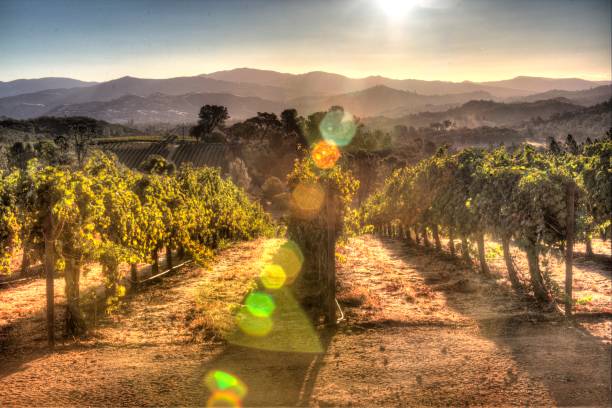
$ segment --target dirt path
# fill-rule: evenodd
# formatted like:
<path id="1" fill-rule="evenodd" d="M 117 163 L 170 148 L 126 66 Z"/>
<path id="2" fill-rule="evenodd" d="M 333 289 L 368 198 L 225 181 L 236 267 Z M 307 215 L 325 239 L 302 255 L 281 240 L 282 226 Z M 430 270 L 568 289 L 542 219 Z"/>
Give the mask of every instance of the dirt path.
<path id="1" fill-rule="evenodd" d="M 270 241 L 263 240 L 238 245 L 219 254 L 211 269 L 195 268 L 172 276 L 128 298 L 123 309 L 101 323 L 90 340 L 63 344 L 53 355 L 37 349 L 20 350 L 18 341 L 0 357 L 0 406 L 99 405 L 131 405 L 144 406 L 177 405 L 204 406 L 210 394 L 201 380 L 214 369 L 235 374 L 249 389 L 242 403 L 247 406 L 310 406 L 521 405 L 539 406 L 562 405 L 610 406 L 610 347 L 579 325 L 571 326 L 556 320 L 544 321 L 498 282 L 482 280 L 471 271 L 418 250 L 408 249 L 398 242 L 366 236 L 354 239 L 342 250 L 343 260 L 339 267 L 340 293 L 347 319 L 337 330 L 309 331 L 289 297 L 280 292 L 276 295 L 278 309 L 273 316 L 276 329 L 256 341 L 232 336 L 227 342 L 195 341 L 188 326 L 203 284 L 255 277 Z M 322 352 L 316 354 L 308 338 L 318 333 Z"/>
<path id="2" fill-rule="evenodd" d="M 486 281 L 454 264 L 417 250 L 408 249 L 400 242 L 366 236 L 353 240 L 344 252 L 346 260 L 338 272 L 344 287 L 342 295 L 349 304 L 360 298 L 368 308 L 349 308 L 347 312 L 351 323 L 334 337 L 327 352 L 327 363 L 320 369 L 311 402 L 322 406 L 347 405 L 368 405 L 406 406 L 423 405 L 450 406 L 473 405 L 495 406 L 514 405 L 543 406 L 610 406 L 610 346 L 578 326 L 570 326 L 558 321 L 542 322 L 507 290 L 493 281 Z"/>
<path id="3" fill-rule="evenodd" d="M 186 328 L 189 314 L 193 313 L 200 287 L 209 279 L 222 279 L 237 272 L 255 275 L 257 271 L 253 267 L 261 256 L 265 241 L 260 240 L 237 245 L 221 253 L 215 260 L 212 268 L 187 268 L 125 299 L 125 305 L 119 311 L 100 321 L 89 339 L 59 345 L 54 353 L 49 353 L 39 344 L 35 349 L 29 341 L 25 347 L 19 339 L 14 339 L 0 357 L 0 406 L 53 406 L 80 405 L 107 406 L 128 405 L 133 406 L 202 405 L 206 402 L 205 389 L 201 382 L 204 374 L 201 370 L 202 362 L 211 359 L 223 349 L 220 343 L 207 342 L 203 344 L 192 341 L 192 332 Z"/>

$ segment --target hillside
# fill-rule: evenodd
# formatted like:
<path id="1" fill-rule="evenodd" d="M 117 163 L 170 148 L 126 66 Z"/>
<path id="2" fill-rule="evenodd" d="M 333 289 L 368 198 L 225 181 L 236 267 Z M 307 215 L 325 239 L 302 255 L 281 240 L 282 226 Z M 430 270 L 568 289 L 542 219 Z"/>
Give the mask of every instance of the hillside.
<path id="1" fill-rule="evenodd" d="M 70 78 L 66 78 L 46 77 L 48 78 L 30 79 L 22 79 L 6 82 L 0 81 L 0 98 L 41 91 L 51 89 L 86 87 L 95 85 L 97 82 L 86 82 Z"/>
<path id="2" fill-rule="evenodd" d="M 267 70 L 244 68 L 230 70 L 214 72 L 203 76 L 220 80 L 235 82 L 244 82 L 290 89 L 296 92 L 311 95 L 315 94 L 328 95 L 354 92 L 381 85 L 400 90 L 404 90 L 426 95 L 452 94 L 476 92 L 486 92 L 496 97 L 501 98 L 524 96 L 534 93 L 547 91 L 555 89 L 580 90 L 587 89 L 603 84 L 599 82 L 577 79 L 559 79 L 528 77 L 518 77 L 508 80 L 482 83 L 466 81 L 460 82 L 419 80 L 415 79 L 394 79 L 381 76 L 371 76 L 363 78 L 351 78 L 337 74 L 318 71 L 301 74 L 290 74 Z"/>
<path id="3" fill-rule="evenodd" d="M 553 90 L 542 93 L 535 94 L 520 98 L 516 101 L 527 102 L 534 102 L 539 100 L 563 98 L 577 104 L 585 106 L 591 106 L 605 102 L 612 98 L 612 85 L 604 85 L 585 90 L 575 91 Z"/>
<path id="4" fill-rule="evenodd" d="M 583 107 L 561 100 L 550 100 L 525 103 L 504 103 L 482 100 L 474 100 L 466 103 L 459 107 L 440 112 L 423 112 L 396 118 L 371 118 L 364 121 L 368 126 L 390 129 L 397 125 L 420 127 L 447 120 L 453 122 L 455 127 L 464 127 L 473 128 L 481 126 L 513 126 L 537 118 L 546 119 L 558 114 L 580 111 Z"/>
<path id="5" fill-rule="evenodd" d="M 285 100 L 288 96 L 287 92 L 280 88 L 251 84 L 226 82 L 203 77 L 182 77 L 167 79 L 147 79 L 124 77 L 119 79 L 106 82 L 86 88 L 77 88 L 48 90 L 4 98 L 0 98 L 0 116 L 6 116 L 18 119 L 28 118 L 48 114 L 54 109 L 60 106 L 94 102 L 101 102 L 110 101 L 128 95 L 147 97 L 153 94 L 160 93 L 168 95 L 182 95 L 201 92 L 214 93 L 225 93 L 237 96 L 249 96 L 273 100 Z"/>
<path id="6" fill-rule="evenodd" d="M 340 105 L 358 117 L 364 117 L 380 115 L 393 116 L 398 116 L 406 112 L 413 113 L 425 110 L 436 110 L 436 106 L 448 107 L 448 105 L 457 105 L 475 99 L 491 98 L 491 95 L 484 92 L 477 92 L 461 94 L 439 95 L 423 95 L 412 92 L 398 90 L 380 85 L 361 91 L 327 97 L 295 99 L 288 104 L 294 106 L 301 112 L 308 113 L 326 110 L 331 106 Z"/>
<path id="7" fill-rule="evenodd" d="M 567 112 L 554 115 L 546 120 L 533 120 L 517 128 L 522 133 L 530 138 L 544 141 L 550 137 L 554 137 L 560 140 L 564 140 L 567 135 L 572 134 L 578 141 L 583 141 L 587 138 L 596 139 L 605 137 L 607 131 L 612 130 L 612 99 L 597 105 L 572 112 Z"/>
<path id="8" fill-rule="evenodd" d="M 242 120 L 256 115 L 258 111 L 263 111 L 280 113 L 283 106 L 279 103 L 255 97 L 242 97 L 224 93 L 197 93 L 182 95 L 166 95 L 159 92 L 146 97 L 131 95 L 124 96 L 110 101 L 85 103 L 59 106 L 47 112 L 52 116 L 85 116 L 116 123 L 148 123 L 163 122 L 176 123 L 195 122 L 200 108 L 206 104 L 213 104 L 227 106 L 232 120 Z"/>
<path id="9" fill-rule="evenodd" d="M 539 92 L 540 93 L 558 89 L 570 91 L 586 90 L 599 85 L 608 85 L 611 81 L 590 81 L 578 78 L 550 78 L 523 76 L 517 76 L 517 77 L 507 80 L 483 82 L 483 84 L 491 86 L 521 90 L 533 93 Z"/>

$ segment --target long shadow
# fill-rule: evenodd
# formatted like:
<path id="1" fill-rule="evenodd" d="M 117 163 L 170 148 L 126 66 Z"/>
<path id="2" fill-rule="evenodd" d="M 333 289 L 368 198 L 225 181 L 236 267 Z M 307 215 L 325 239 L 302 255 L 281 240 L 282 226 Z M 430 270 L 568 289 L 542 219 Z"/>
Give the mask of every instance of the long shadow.
<path id="1" fill-rule="evenodd" d="M 203 365 L 200 369 L 200 378 L 204 379 L 207 375 L 216 371 L 222 371 L 233 375 L 246 385 L 247 392 L 242 402 L 242 406 L 308 406 L 318 374 L 322 366 L 324 357 L 330 343 L 335 333 L 334 329 L 329 328 L 319 331 L 322 350 L 316 353 L 266 350 L 229 343 L 220 355 Z M 203 381 L 201 386 L 203 403 L 214 396 L 214 391 L 206 388 Z"/>
<path id="2" fill-rule="evenodd" d="M 263 290 L 252 292 L 250 296 L 259 295 L 261 299 L 268 299 L 274 306 L 270 314 L 261 313 L 264 309 L 249 309 L 249 305 L 255 305 L 247 298 L 245 305 L 237 314 L 237 329 L 226 337 L 227 344 L 221 353 L 201 366 L 199 374 L 201 379 L 216 372 L 229 373 L 246 385 L 247 391 L 241 402 L 245 406 L 299 406 L 308 405 L 322 363 L 336 330 L 332 327 L 314 328 L 311 319 L 295 299 L 291 289 L 282 288 L 277 290 Z M 213 387 L 202 392 L 203 403 L 215 397 L 215 391 L 220 391 Z"/>
<path id="3" fill-rule="evenodd" d="M 594 336 L 582 326 L 583 321 L 568 321 L 559 315 L 541 313 L 532 305 L 518 301 L 507 287 L 501 287 L 493 280 L 485 279 L 475 271 L 463 269 L 456 272 L 476 281 L 500 293 L 500 298 L 507 296 L 514 299 L 523 308 L 527 307 L 528 313 L 509 313 L 493 317 L 489 316 L 478 316 L 466 301 L 474 294 L 454 293 L 446 298 L 448 306 L 463 315 L 476 321 L 480 334 L 498 344 L 501 350 L 509 350 L 515 362 L 529 373 L 530 379 L 540 382 L 547 388 L 558 406 L 610 406 L 611 366 L 610 346 L 601 339 Z M 381 238 L 382 245 L 393 255 L 412 267 L 424 278 L 425 285 L 433 272 L 418 261 L 435 257 L 437 261 L 455 268 L 459 264 L 451 260 L 445 255 L 438 257 L 431 251 L 404 245 L 395 240 Z M 491 306 L 489 310 L 498 310 L 504 301 L 482 296 L 472 300 L 473 304 L 485 302 Z M 600 318 L 599 322 L 609 321 L 609 318 Z"/>
<path id="4" fill-rule="evenodd" d="M 65 304 L 55 302 L 55 331 L 56 347 L 52 350 L 48 347 L 47 340 L 46 312 L 44 307 L 31 313 L 12 320 L 7 324 L 0 326 L 0 380 L 15 373 L 26 369 L 30 362 L 55 354 L 66 352 L 76 349 L 85 349 L 90 347 L 77 342 L 75 343 L 73 338 L 67 338 L 63 335 Z M 117 307 L 123 314 L 128 311 L 132 297 L 165 281 L 163 277 L 139 286 L 131 288 L 122 299 L 118 298 L 116 303 L 109 305 L 105 304 L 107 296 L 93 300 L 89 297 L 83 299 L 82 310 L 89 331 L 83 336 L 86 338 L 92 335 L 92 330 L 105 325 L 114 324 L 105 311 L 110 307 Z M 150 266 L 146 265 L 138 272 L 145 276 L 150 275 Z M 19 332 L 28 326 L 26 337 L 19 337 L 25 334 Z M 176 271 L 165 276 L 172 277 Z"/>

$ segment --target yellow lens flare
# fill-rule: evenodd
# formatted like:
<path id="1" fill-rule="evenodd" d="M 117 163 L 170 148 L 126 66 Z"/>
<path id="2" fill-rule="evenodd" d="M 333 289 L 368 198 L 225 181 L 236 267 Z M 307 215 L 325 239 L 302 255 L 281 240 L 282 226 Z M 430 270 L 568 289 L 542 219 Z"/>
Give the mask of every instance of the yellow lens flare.
<path id="1" fill-rule="evenodd" d="M 273 323 L 269 317 L 261 317 L 255 316 L 249 311 L 247 307 L 243 307 L 236 315 L 236 321 L 238 326 L 242 332 L 250 336 L 257 337 L 265 337 L 272 331 Z"/>
<path id="2" fill-rule="evenodd" d="M 325 193 L 321 187 L 317 184 L 313 184 L 299 183 L 294 189 L 291 194 L 291 198 L 290 205 L 295 216 L 306 219 L 314 218 L 318 213 L 323 204 L 325 196 Z"/>
<path id="3" fill-rule="evenodd" d="M 316 143 L 313 147 L 311 151 L 311 156 L 316 166 L 322 169 L 329 169 L 333 167 L 339 159 L 341 154 L 339 149 L 336 144 L 324 140 Z"/>
<path id="4" fill-rule="evenodd" d="M 268 264 L 264 266 L 262 271 L 260 275 L 260 279 L 263 285 L 268 289 L 272 289 L 272 290 L 281 288 L 285 283 L 287 278 L 286 274 L 284 270 L 280 265 L 274 264 Z"/>
<path id="5" fill-rule="evenodd" d="M 292 241 L 287 241 L 278 249 L 272 258 L 272 263 L 281 267 L 285 273 L 286 277 L 285 285 L 288 285 L 294 282 L 301 270 L 304 260 L 303 255 L 298 245 Z"/>

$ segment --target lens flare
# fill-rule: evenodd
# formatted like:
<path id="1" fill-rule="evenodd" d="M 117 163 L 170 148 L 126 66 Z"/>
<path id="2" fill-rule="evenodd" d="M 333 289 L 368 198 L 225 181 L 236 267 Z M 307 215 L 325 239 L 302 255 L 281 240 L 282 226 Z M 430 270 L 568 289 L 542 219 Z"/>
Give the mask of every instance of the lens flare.
<path id="1" fill-rule="evenodd" d="M 247 308 L 251 314 L 257 317 L 270 317 L 274 311 L 276 307 L 274 300 L 271 295 L 261 292 L 253 292 L 248 295 L 246 299 L 245 304 Z"/>
<path id="2" fill-rule="evenodd" d="M 265 350 L 281 352 L 302 353 L 321 353 L 323 350 L 318 333 L 309 317 L 295 298 L 291 289 L 286 286 L 274 292 L 273 296 L 276 306 L 273 325 L 270 318 L 255 317 L 244 307 L 238 312 L 241 316 L 240 329 L 232 333 L 227 339 L 229 343 L 240 346 L 260 350 Z"/>
<path id="3" fill-rule="evenodd" d="M 325 193 L 319 185 L 315 184 L 309 184 L 299 183 L 294 189 L 291 194 L 291 199 L 290 203 L 294 214 L 301 218 L 309 219 L 315 217 L 323 204 L 325 196 Z"/>
<path id="4" fill-rule="evenodd" d="M 249 311 L 247 307 L 243 307 L 236 315 L 237 326 L 247 335 L 257 337 L 263 337 L 269 334 L 273 327 L 273 321 L 268 317 L 261 317 L 255 316 Z"/>
<path id="5" fill-rule="evenodd" d="M 230 392 L 216 391 L 210 397 L 207 402 L 207 407 L 241 407 L 241 400 L 234 394 Z"/>
<path id="6" fill-rule="evenodd" d="M 221 391 L 234 394 L 239 399 L 244 398 L 247 393 L 247 386 L 237 377 L 224 371 L 218 370 L 214 370 L 207 373 L 204 382 L 208 389 L 212 392 L 216 392 Z"/>
<path id="7" fill-rule="evenodd" d="M 268 289 L 278 289 L 282 287 L 285 283 L 287 278 L 286 274 L 284 270 L 280 265 L 274 264 L 268 264 L 264 266 L 262 271 L 260 275 L 260 279 L 263 285 Z"/>
<path id="8" fill-rule="evenodd" d="M 357 127 L 353 115 L 341 109 L 332 109 L 324 117 L 319 126 L 320 132 L 324 140 L 333 145 L 340 146 L 347 146 L 352 140 L 356 132 Z"/>
<path id="9" fill-rule="evenodd" d="M 322 169 L 327 169 L 332 168 L 340 157 L 340 151 L 336 144 L 324 140 L 316 143 L 313 147 L 311 152 L 311 156 L 316 166 Z"/>
<path id="10" fill-rule="evenodd" d="M 285 273 L 286 277 L 285 284 L 292 284 L 300 272 L 304 261 L 303 255 L 298 245 L 292 241 L 287 241 L 277 250 L 272 259 L 272 263 L 281 267 Z"/>

